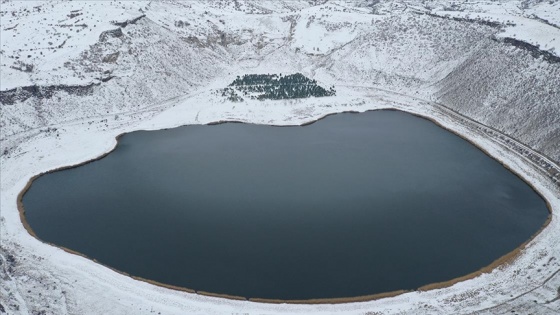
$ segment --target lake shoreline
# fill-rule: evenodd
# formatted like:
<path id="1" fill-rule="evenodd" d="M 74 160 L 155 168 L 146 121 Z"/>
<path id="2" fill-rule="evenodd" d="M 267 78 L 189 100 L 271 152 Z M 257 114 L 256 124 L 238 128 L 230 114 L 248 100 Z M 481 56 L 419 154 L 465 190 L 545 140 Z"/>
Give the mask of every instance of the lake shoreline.
<path id="1" fill-rule="evenodd" d="M 397 296 L 411 291 L 402 290 L 363 296 L 334 298 L 302 300 L 291 300 L 250 298 L 211 293 L 162 283 L 152 280 L 134 276 L 100 263 L 78 252 L 46 242 L 38 238 L 27 222 L 23 205 L 22 200 L 25 194 L 31 186 L 34 180 L 43 175 L 63 170 L 75 168 L 101 159 L 105 157 L 113 151 L 118 146 L 116 144 L 113 148 L 97 157 L 74 165 L 60 167 L 31 177 L 22 191 L 18 194 L 17 203 L 21 222 L 29 234 L 41 242 L 61 249 L 69 253 L 81 256 L 95 262 L 120 274 L 148 283 L 162 287 L 185 292 L 214 297 L 218 297 L 236 300 L 246 300 L 254 302 L 271 303 L 308 304 L 333 304 L 376 300 L 381 298 Z M 441 282 L 433 283 L 424 285 L 416 289 L 416 291 L 424 291 L 445 288 L 466 280 L 474 278 L 480 275 L 491 271 L 503 265 L 513 262 L 520 254 L 524 248 L 548 226 L 552 219 L 552 207 L 548 200 L 528 181 L 523 178 L 520 174 L 498 159 L 493 156 L 486 150 L 458 132 L 446 127 L 438 122 L 434 118 L 405 110 L 396 108 L 379 108 L 365 111 L 391 110 L 405 112 L 432 122 L 447 131 L 449 131 L 472 144 L 492 159 L 497 161 L 534 190 L 546 203 L 549 214 L 543 226 L 526 241 L 512 251 L 497 259 L 489 265 L 469 274 L 456 278 Z M 314 123 L 332 115 L 344 113 L 359 113 L 361 112 L 352 110 L 327 114 L 317 119 L 297 125 L 288 125 L 248 124 L 284 127 L 306 126 Z M 213 125 L 232 122 L 243 123 L 248 123 L 241 121 L 230 121 L 218 120 L 204 125 Z M 135 131 L 121 133 L 115 137 L 116 142 L 124 135 Z M 193 125 L 191 124 L 186 124 L 182 126 Z M 163 129 L 172 129 L 170 128 L 160 128 Z"/>

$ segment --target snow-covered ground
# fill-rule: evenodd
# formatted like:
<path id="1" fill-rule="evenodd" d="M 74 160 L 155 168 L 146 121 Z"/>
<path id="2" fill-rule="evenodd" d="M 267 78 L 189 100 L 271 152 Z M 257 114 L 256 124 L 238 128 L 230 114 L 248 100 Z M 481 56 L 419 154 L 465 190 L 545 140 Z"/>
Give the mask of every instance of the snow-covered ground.
<path id="1" fill-rule="evenodd" d="M 232 313 L 271 314 L 290 313 L 399 314 L 513 313 L 560 314 L 560 222 L 560 189 L 555 179 L 560 153 L 560 65 L 529 51 L 495 39 L 508 36 L 559 57 L 559 2 L 505 1 L 474 2 L 354 1 L 200 1 L 2 1 L 1 28 L 0 199 L 0 314 L 217 314 Z M 17 207 L 17 197 L 32 176 L 62 166 L 81 163 L 110 151 L 116 144 L 115 136 L 124 132 L 230 120 L 279 125 L 296 125 L 312 121 L 331 113 L 377 109 L 394 108 L 424 116 L 472 141 L 533 185 L 551 205 L 553 221 L 511 261 L 479 276 L 442 289 L 414 292 L 374 301 L 331 305 L 286 305 L 227 300 L 167 289 L 127 277 L 89 260 L 38 241 L 23 228 Z M 245 73 L 286 73 L 301 72 L 325 86 L 336 85 L 336 97 L 275 101 L 228 102 L 214 92 Z M 29 86 L 41 87 L 30 92 L 22 88 Z M 498 26 L 480 22 L 498 22 Z"/>

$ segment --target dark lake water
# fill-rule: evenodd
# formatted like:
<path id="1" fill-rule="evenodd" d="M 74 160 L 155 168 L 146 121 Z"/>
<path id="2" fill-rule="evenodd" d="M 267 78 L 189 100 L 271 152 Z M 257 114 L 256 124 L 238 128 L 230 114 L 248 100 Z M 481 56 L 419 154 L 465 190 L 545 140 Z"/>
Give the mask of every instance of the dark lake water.
<path id="1" fill-rule="evenodd" d="M 206 291 L 248 297 L 283 299 L 303 299 L 359 296 L 401 289 L 415 289 L 426 284 L 448 280 L 476 271 L 519 246 L 542 226 L 548 215 L 546 204 L 527 184 L 468 142 L 426 120 L 398 111 L 375 111 L 359 114 L 339 114 L 305 127 L 275 127 L 232 123 L 210 126 L 187 126 L 169 130 L 130 133 L 120 138 L 116 150 L 103 159 L 72 169 L 51 173 L 37 179 L 23 199 L 27 220 L 40 239 L 77 251 L 124 272 L 168 284 Z"/>

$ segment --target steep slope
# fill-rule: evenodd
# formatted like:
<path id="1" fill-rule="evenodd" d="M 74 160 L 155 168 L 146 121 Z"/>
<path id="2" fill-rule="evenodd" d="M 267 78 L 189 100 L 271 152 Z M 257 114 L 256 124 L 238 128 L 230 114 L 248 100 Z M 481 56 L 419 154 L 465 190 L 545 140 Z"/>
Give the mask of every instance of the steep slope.
<path id="1" fill-rule="evenodd" d="M 116 115 L 125 112 L 145 110 L 164 101 L 190 92 L 206 84 L 226 68 L 226 58 L 208 49 L 184 40 L 145 17 L 119 31 L 118 36 L 102 33 L 99 41 L 89 47 L 78 56 L 65 61 L 65 67 L 76 72 L 87 71 L 100 74 L 101 78 L 84 84 L 69 84 L 67 76 L 55 84 L 39 84 L 29 87 L 17 88 L 1 91 L 2 109 L 0 125 L 3 129 L 3 137 L 51 125 L 57 125 L 80 118 L 106 116 L 110 119 L 118 119 Z"/>
<path id="2" fill-rule="evenodd" d="M 437 100 L 468 116 L 511 135 L 541 152 L 548 153 L 555 161 L 560 161 L 560 79 L 560 64 L 550 62 L 540 58 L 535 58 L 528 52 L 523 49 L 507 46 L 487 38 L 479 49 L 447 76 L 436 84 L 439 89 L 435 96 Z"/>

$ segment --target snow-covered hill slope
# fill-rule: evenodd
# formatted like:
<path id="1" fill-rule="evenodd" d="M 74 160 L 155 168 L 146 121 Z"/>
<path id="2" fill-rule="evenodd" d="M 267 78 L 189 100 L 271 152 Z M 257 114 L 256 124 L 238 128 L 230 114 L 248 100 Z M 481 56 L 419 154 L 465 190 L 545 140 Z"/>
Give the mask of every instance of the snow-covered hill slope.
<path id="1" fill-rule="evenodd" d="M 127 111 L 144 109 L 172 98 L 192 92 L 195 87 L 206 87 L 224 77 L 247 73 L 300 72 L 328 84 L 372 86 L 420 94 L 445 103 L 477 120 L 488 123 L 560 161 L 560 149 L 554 145 L 555 137 L 559 137 L 557 125 L 560 114 L 558 81 L 560 29 L 553 24 L 558 14 L 558 3 L 494 2 L 461 5 L 435 2 L 426 7 L 414 2 L 336 1 L 321 2 L 287 1 L 201 1 L 148 2 L 120 1 L 4 1 L 2 7 L 1 53 L 2 61 L 1 93 L 2 109 L 1 125 L 5 136 L 60 123 L 80 117 L 107 114 L 114 116 Z M 527 89 L 515 88 L 519 96 L 506 91 L 520 85 Z M 485 88 L 469 86 L 473 81 Z"/>
<path id="2" fill-rule="evenodd" d="M 145 308 L 159 298 L 176 306 L 168 309 L 207 313 L 206 303 L 222 303 L 197 297 L 184 300 L 182 295 L 150 287 L 143 294 L 154 296 L 147 305 L 128 293 L 117 293 L 119 284 L 128 289 L 131 283 L 91 265 L 89 261 L 70 258 L 28 236 L 18 220 L 14 194 L 30 176 L 42 171 L 91 158 L 112 147 L 114 134 L 141 128 L 162 128 L 174 125 L 232 119 L 262 123 L 293 124 L 305 122 L 335 111 L 396 107 L 431 117 L 475 141 L 481 135 L 453 122 L 438 111 L 446 108 L 499 131 L 559 163 L 560 159 L 560 1 L 458 1 L 298 0 L 256 0 L 124 1 L 2 0 L 0 11 L 0 154 L 2 182 L 0 274 L 11 286 L 0 288 L 0 305 L 13 313 L 31 313 L 46 309 L 46 302 L 54 313 L 126 313 L 127 305 L 117 299 L 131 298 Z M 527 300 L 504 301 L 505 290 L 519 290 L 523 283 L 501 281 L 513 271 L 509 269 L 489 277 L 504 286 L 483 291 L 484 282 L 470 282 L 437 298 L 437 293 L 398 299 L 392 312 L 390 303 L 336 308 L 337 313 L 371 312 L 371 305 L 384 312 L 425 314 L 476 311 L 500 304 L 501 309 L 519 302 L 529 312 L 544 314 L 551 304 L 538 305 Z M 239 75 L 257 73 L 298 73 L 318 81 L 321 86 L 336 86 L 337 97 L 289 101 L 232 103 L 212 92 L 225 87 Z M 530 176 L 534 176 L 517 158 L 507 158 L 507 151 L 481 141 L 482 145 Z M 221 310 L 281 313 L 291 312 L 281 308 L 255 308 L 230 302 Z M 552 229 L 558 226 L 551 224 L 536 250 L 553 246 L 549 258 L 560 251 Z M 553 301 L 556 288 L 548 288 L 553 277 L 526 296 Z M 39 297 L 32 287 L 41 287 L 38 278 L 50 283 L 49 298 Z M 547 278 L 526 270 L 530 285 Z M 95 306 L 90 293 L 109 300 L 104 307 Z M 324 309 L 291 308 L 295 312 L 330 312 Z M 68 282 L 84 275 L 84 289 Z M 523 258 L 522 267 L 532 266 L 534 255 Z M 10 270 L 12 256 L 20 264 Z M 550 198 L 559 198 L 553 187 Z M 487 294 L 485 298 L 472 298 L 478 294 Z"/>
<path id="3" fill-rule="evenodd" d="M 437 83 L 438 90 L 435 95 L 435 99 L 471 117 L 475 117 L 479 121 L 510 134 L 524 143 L 559 160 L 560 132 L 560 63 L 551 63 L 535 58 L 522 49 L 496 44 L 492 39 L 486 39 L 481 42 L 481 48 L 474 53 L 444 79 Z"/>

